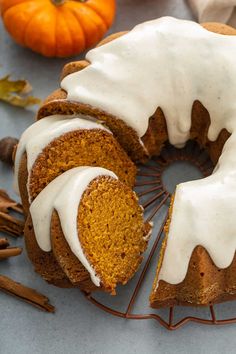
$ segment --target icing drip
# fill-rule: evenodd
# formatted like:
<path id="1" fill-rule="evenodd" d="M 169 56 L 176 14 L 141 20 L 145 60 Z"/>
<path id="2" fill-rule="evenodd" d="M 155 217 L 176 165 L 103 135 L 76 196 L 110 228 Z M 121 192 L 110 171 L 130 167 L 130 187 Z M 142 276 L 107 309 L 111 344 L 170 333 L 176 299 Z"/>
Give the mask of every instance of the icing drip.
<path id="1" fill-rule="evenodd" d="M 236 175 L 236 134 L 232 134 L 226 142 L 221 156 L 213 174 L 205 179 L 184 183 L 177 186 L 166 248 L 163 261 L 158 278 L 172 284 L 177 284 L 183 281 L 186 275 L 188 269 L 188 265 L 194 248 L 199 245 L 203 246 L 208 252 L 216 266 L 223 269 L 228 267 L 233 260 L 236 249 Z"/>
<path id="2" fill-rule="evenodd" d="M 228 267 L 232 261 L 236 248 L 236 102 L 236 37 L 217 34 L 208 31 L 196 23 L 167 17 L 141 24 L 125 35 L 107 44 L 92 50 L 87 55 L 87 59 L 92 64 L 83 70 L 72 74 L 63 79 L 61 86 L 68 94 L 68 99 L 91 105 L 121 119 L 136 131 L 140 139 L 148 129 L 149 118 L 160 106 L 165 115 L 170 143 L 183 147 L 190 135 L 192 105 L 195 100 L 199 100 L 207 109 L 212 118 L 207 137 L 212 141 L 216 140 L 221 130 L 225 128 L 231 135 L 226 143 L 213 175 L 202 180 L 185 183 L 177 186 L 166 250 L 158 280 L 162 279 L 173 284 L 180 283 L 185 278 L 191 254 L 197 245 L 205 246 L 216 266 L 223 268 Z"/>
<path id="3" fill-rule="evenodd" d="M 49 185 L 45 187 L 32 203 L 30 207 L 30 212 L 32 219 L 36 239 L 39 246 L 43 251 L 47 252 L 51 251 L 50 227 L 53 210 L 57 211 L 59 216 L 62 229 L 66 240 L 71 250 L 87 270 L 90 273 L 91 279 L 96 286 L 100 286 L 100 280 L 93 268 L 88 261 L 84 253 L 79 240 L 79 231 L 77 228 L 77 222 L 78 208 L 84 192 L 85 192 L 91 181 L 100 176 L 108 176 L 117 179 L 117 176 L 112 172 L 106 169 L 98 167 L 77 167 L 79 168 L 74 168 L 64 173 L 52 181 Z"/>
<path id="4" fill-rule="evenodd" d="M 30 178 L 30 172 L 37 158 L 46 146 L 52 142 L 55 139 L 62 135 L 71 131 L 78 130 L 82 130 L 101 129 L 109 133 L 112 133 L 101 124 L 86 116 L 78 116 L 54 115 L 40 120 L 29 127 L 22 135 L 19 142 L 17 149 L 15 160 L 14 187 L 17 192 L 19 192 L 18 180 L 18 176 L 20 164 L 22 157 L 26 151 L 27 157 L 28 182 Z"/>

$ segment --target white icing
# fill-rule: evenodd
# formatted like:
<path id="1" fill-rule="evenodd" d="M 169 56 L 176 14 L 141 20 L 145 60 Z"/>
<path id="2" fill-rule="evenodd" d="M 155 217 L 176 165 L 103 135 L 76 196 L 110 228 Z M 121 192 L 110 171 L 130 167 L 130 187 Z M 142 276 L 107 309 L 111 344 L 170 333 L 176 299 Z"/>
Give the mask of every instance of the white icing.
<path id="1" fill-rule="evenodd" d="M 79 231 L 77 228 L 77 224 L 78 208 L 83 195 L 91 181 L 100 176 L 108 176 L 117 179 L 117 176 L 112 172 L 106 169 L 98 167 L 84 167 L 74 168 L 60 175 L 44 188 L 31 204 L 30 209 L 35 235 L 38 244 L 41 249 L 46 252 L 51 251 L 50 227 L 53 209 L 57 211 L 59 216 L 62 229 L 65 237 L 71 250 L 74 254 L 84 266 L 90 274 L 91 279 L 96 286 L 100 286 L 100 279 L 87 259 L 80 244 L 79 235 Z"/>
<path id="2" fill-rule="evenodd" d="M 192 105 L 194 100 L 200 100 L 214 118 L 209 131 L 209 138 L 215 141 L 223 125 L 231 132 L 236 104 L 235 100 L 236 86 L 236 67 L 235 63 L 236 47 L 236 38 L 232 36 L 225 36 L 213 33 L 208 31 L 198 24 L 193 22 L 164 17 L 156 20 L 140 24 L 127 34 L 105 45 L 89 51 L 86 58 L 92 64 L 81 71 L 69 75 L 62 80 L 61 87 L 68 92 L 68 99 L 82 102 L 103 110 L 122 119 L 137 132 L 138 136 L 142 137 L 147 130 L 150 116 L 156 111 L 157 107 L 161 107 L 167 120 L 168 132 L 170 142 L 175 145 L 184 144 L 189 137 Z"/>
<path id="3" fill-rule="evenodd" d="M 87 55 L 87 60 L 92 63 L 82 71 L 70 75 L 63 79 L 61 86 L 67 91 L 69 100 L 73 100 L 88 104 L 124 120 L 131 127 L 135 130 L 140 138 L 144 135 L 148 127 L 149 118 L 159 106 L 165 114 L 170 142 L 177 146 L 184 146 L 190 135 L 192 105 L 195 100 L 199 100 L 207 109 L 212 118 L 207 137 L 212 141 L 216 140 L 223 127 L 232 135 L 225 144 L 222 154 L 212 176 L 202 180 L 185 183 L 177 186 L 166 250 L 159 278 L 173 284 L 180 283 L 185 277 L 192 252 L 197 245 L 205 246 L 216 266 L 223 268 L 228 267 L 232 261 L 236 248 L 236 98 L 236 37 L 217 34 L 208 31 L 196 23 L 167 17 L 145 23 L 137 26 L 129 33 L 107 44 L 92 50 Z"/>
<path id="4" fill-rule="evenodd" d="M 107 132 L 112 133 L 101 124 L 93 120 L 95 119 L 90 119 L 90 117 L 81 115 L 80 116 L 52 115 L 54 116 L 47 117 L 38 121 L 29 127 L 22 135 L 19 142 L 16 153 L 15 160 L 14 187 L 17 192 L 19 192 L 18 179 L 19 168 L 22 157 L 26 151 L 27 157 L 28 182 L 30 178 L 30 172 L 37 158 L 46 146 L 55 139 L 59 137 L 68 132 L 76 130 L 82 130 L 101 129 Z"/>
<path id="5" fill-rule="evenodd" d="M 171 284 L 177 284 L 183 281 L 186 275 L 188 269 L 188 265 L 194 248 L 199 245 L 203 246 L 208 252 L 216 266 L 223 269 L 231 265 L 236 249 L 236 153 L 236 135 L 234 132 L 226 142 L 221 156 L 213 174 L 205 179 L 183 183 L 177 186 L 166 248 L 163 261 L 158 278 L 158 280 L 164 280 Z"/>

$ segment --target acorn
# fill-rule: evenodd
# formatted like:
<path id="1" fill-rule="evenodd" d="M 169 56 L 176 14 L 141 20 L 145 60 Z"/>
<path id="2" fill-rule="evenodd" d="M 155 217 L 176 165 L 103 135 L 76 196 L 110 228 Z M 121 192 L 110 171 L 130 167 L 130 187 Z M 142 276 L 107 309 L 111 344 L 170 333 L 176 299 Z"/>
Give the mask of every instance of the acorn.
<path id="1" fill-rule="evenodd" d="M 15 149 L 18 143 L 18 139 L 11 137 L 6 137 L 0 140 L 0 160 L 6 163 L 13 165 Z"/>

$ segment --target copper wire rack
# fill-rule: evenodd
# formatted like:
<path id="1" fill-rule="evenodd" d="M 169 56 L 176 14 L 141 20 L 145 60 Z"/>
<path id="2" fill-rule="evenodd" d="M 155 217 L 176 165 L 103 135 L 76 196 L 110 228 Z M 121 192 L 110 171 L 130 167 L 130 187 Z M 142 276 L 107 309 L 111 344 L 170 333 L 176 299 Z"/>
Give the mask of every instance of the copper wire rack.
<path id="1" fill-rule="evenodd" d="M 166 188 L 163 177 L 168 167 L 177 161 L 184 161 L 197 167 L 203 177 L 206 177 L 211 174 L 213 170 L 213 166 L 209 157 L 205 150 L 200 149 L 195 142 L 191 141 L 182 149 L 177 149 L 169 145 L 164 148 L 160 156 L 151 160 L 147 164 L 139 166 L 139 170 L 135 188 L 145 212 L 145 217 L 147 221 L 152 221 L 156 222 L 160 216 L 161 210 L 165 207 L 164 216 L 162 211 L 162 222 L 160 228 L 152 235 L 153 243 L 144 262 L 143 267 L 137 278 L 130 298 L 127 298 L 126 308 L 123 312 L 111 307 L 110 300 L 108 305 L 96 299 L 94 294 L 85 294 L 86 298 L 100 309 L 114 316 L 132 320 L 156 320 L 162 326 L 169 330 L 175 330 L 190 322 L 208 325 L 223 325 L 232 323 L 236 323 L 236 318 L 217 318 L 215 309 L 213 305 L 208 307 L 207 316 L 202 314 L 202 308 L 200 308 L 200 312 L 201 316 L 197 317 L 189 315 L 181 317 L 176 323 L 174 319 L 175 315 L 178 311 L 178 306 L 168 308 L 166 316 L 162 316 L 162 311 L 150 309 L 148 313 L 134 313 L 134 307 L 137 300 L 145 278 L 150 270 L 150 265 L 156 251 L 161 244 L 171 195 L 170 191 Z"/>

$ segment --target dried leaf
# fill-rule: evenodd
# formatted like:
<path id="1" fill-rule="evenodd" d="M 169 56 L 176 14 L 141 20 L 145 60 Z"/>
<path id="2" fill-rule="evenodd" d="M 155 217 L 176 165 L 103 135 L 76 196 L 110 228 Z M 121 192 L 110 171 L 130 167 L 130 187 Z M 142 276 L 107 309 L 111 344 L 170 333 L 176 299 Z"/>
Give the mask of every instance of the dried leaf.
<path id="1" fill-rule="evenodd" d="M 25 80 L 20 80 L 14 81 L 10 80 L 10 76 L 8 75 L 0 79 L 0 100 L 2 100 L 11 104 L 15 106 L 24 107 L 30 106 L 31 105 L 40 104 L 41 100 L 37 98 L 32 96 L 23 96 L 27 93 L 30 92 L 32 88 L 31 87 L 29 83 Z"/>

